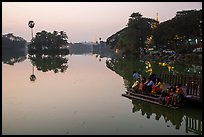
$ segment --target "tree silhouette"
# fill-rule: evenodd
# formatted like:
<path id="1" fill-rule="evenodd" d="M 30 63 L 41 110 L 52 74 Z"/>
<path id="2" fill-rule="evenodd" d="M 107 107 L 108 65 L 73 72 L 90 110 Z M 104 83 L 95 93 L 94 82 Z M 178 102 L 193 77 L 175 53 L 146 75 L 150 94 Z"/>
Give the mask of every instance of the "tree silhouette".
<path id="1" fill-rule="evenodd" d="M 9 34 L 2 35 L 2 62 L 3 62 L 10 65 L 14 65 L 15 63 L 24 61 L 26 58 L 26 40 L 21 37 L 17 36 L 14 36 L 13 33 L 7 33 Z"/>
<path id="2" fill-rule="evenodd" d="M 31 29 L 31 30 L 32 40 L 33 38 L 33 29 L 35 24 L 34 21 L 30 21 L 29 20 L 28 25 Z"/>
<path id="3" fill-rule="evenodd" d="M 57 54 L 68 54 L 69 52 L 68 48 L 66 46 L 68 42 L 67 41 L 68 37 L 64 31 L 59 31 L 61 32 L 55 31 L 53 31 L 53 33 L 42 30 L 41 32 L 37 32 L 35 36 L 32 40 L 32 42 L 28 47 L 28 53 L 31 54 L 39 53 L 48 54 L 54 53 Z"/>
<path id="4" fill-rule="evenodd" d="M 120 49 L 122 52 L 122 54 L 128 56 L 133 55 L 138 56 L 139 54 L 140 48 L 144 48 L 146 45 L 147 38 L 148 38 L 152 35 L 153 27 L 154 23 L 155 25 L 156 20 L 150 18 L 142 17 L 142 16 L 138 11 L 137 13 L 133 13 L 131 14 L 126 27 L 118 32 L 107 39 L 107 45 L 109 45 L 112 47 L 110 48 Z"/>

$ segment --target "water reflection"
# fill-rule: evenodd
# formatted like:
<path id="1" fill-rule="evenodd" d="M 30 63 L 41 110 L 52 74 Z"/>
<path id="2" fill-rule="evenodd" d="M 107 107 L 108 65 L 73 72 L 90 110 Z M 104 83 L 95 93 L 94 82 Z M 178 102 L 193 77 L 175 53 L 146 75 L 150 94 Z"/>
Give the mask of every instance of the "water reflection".
<path id="1" fill-rule="evenodd" d="M 141 115 L 147 117 L 145 118 L 149 119 L 154 115 L 156 115 L 154 119 L 160 121 L 163 119 L 167 125 L 165 126 L 169 127 L 171 126 L 167 123 L 171 123 L 173 127 L 177 130 L 181 130 L 180 129 L 184 123 L 185 125 L 185 132 L 188 133 L 196 134 L 201 135 L 202 133 L 202 110 L 201 108 L 197 108 L 190 106 L 176 110 L 171 109 L 153 104 L 134 99 L 132 101 L 133 106 L 132 111 L 134 113 L 141 113 Z M 115 72 L 123 78 L 126 89 L 129 89 L 133 83 L 132 72 L 135 70 L 139 71 L 142 75 L 143 76 L 147 77 L 151 74 L 153 73 L 158 74 L 162 71 L 165 71 L 171 73 L 186 73 L 185 69 L 195 65 L 189 64 L 183 65 L 181 64 L 168 64 L 164 62 L 160 62 L 148 60 L 134 59 L 128 58 L 113 58 L 115 59 L 110 59 L 106 61 L 106 66 L 110 69 Z M 197 67 L 197 72 L 202 71 L 202 67 Z"/>
<path id="2" fill-rule="evenodd" d="M 153 73 L 159 75 L 161 71 L 162 72 L 165 72 L 177 74 L 181 73 L 183 74 L 187 74 L 191 73 L 193 74 L 197 73 L 198 75 L 202 75 L 202 66 L 196 66 L 192 64 L 171 64 L 163 62 L 159 62 L 150 60 L 144 60 L 137 58 L 113 58 L 107 60 L 106 63 L 107 68 L 108 68 L 120 75 L 120 76 L 124 78 L 124 81 L 126 88 L 130 88 L 133 83 L 132 72 L 136 70 L 136 71 L 140 72 L 142 76 L 148 77 L 149 75 Z M 187 70 L 191 70 L 192 71 L 187 71 Z"/>
<path id="3" fill-rule="evenodd" d="M 6 34 L 2 36 L 2 62 L 9 65 L 14 65 L 15 63 L 24 61 L 26 58 L 26 50 L 25 46 L 26 44 L 26 40 L 23 39 L 23 38 L 16 36 L 13 35 L 13 33 L 8 33 L 10 34 Z"/>
<path id="4" fill-rule="evenodd" d="M 30 81 L 35 81 L 36 79 L 36 77 L 34 73 L 34 64 L 32 67 L 32 73 L 30 77 Z"/>
<path id="5" fill-rule="evenodd" d="M 11 50 L 9 50 L 2 48 L 2 62 L 9 65 L 14 65 L 15 63 L 24 62 L 22 61 L 26 60 L 26 53 L 25 49 Z"/>
<path id="6" fill-rule="evenodd" d="M 151 116 L 155 115 L 155 120 L 159 120 L 163 118 L 165 121 L 165 123 L 170 122 L 175 129 L 179 130 L 181 127 L 182 122 L 185 121 L 186 129 L 186 133 L 191 132 L 195 133 L 196 134 L 202 135 L 202 109 L 198 108 L 192 107 L 191 106 L 187 108 L 181 108 L 176 110 L 167 108 L 162 106 L 160 106 L 142 101 L 140 100 L 133 99 L 132 102 L 133 106 L 132 111 L 134 113 L 141 113 L 141 115 L 146 116 L 147 119 L 150 119 Z M 167 128 L 168 127 L 171 125 L 167 124 Z"/>
<path id="7" fill-rule="evenodd" d="M 48 55 L 40 54 L 35 54 L 33 55 L 29 55 L 29 57 L 28 57 L 31 61 L 31 62 L 35 67 L 36 65 L 37 70 L 44 72 L 51 71 L 53 71 L 55 73 L 61 72 L 63 73 L 67 70 L 68 66 L 68 57 L 65 55 L 60 55 L 52 54 Z"/>
<path id="8" fill-rule="evenodd" d="M 180 114 L 166 110 L 166 112 L 157 106 L 153 107 L 149 106 L 141 108 L 137 112 L 137 107 L 133 106 L 134 108 L 131 112 L 132 105 L 129 101 L 125 101 L 120 95 L 125 89 L 123 85 L 123 79 L 126 86 L 132 79 L 132 71 L 136 66 L 141 72 L 146 71 L 144 60 L 107 59 L 108 64 L 104 65 L 105 61 L 100 55 L 96 55 L 97 57 L 86 55 L 81 56 L 75 55 L 69 57 L 69 73 L 63 73 L 57 78 L 52 78 L 56 76 L 54 72 L 55 68 L 52 64 L 58 63 L 55 59 L 50 62 L 52 60 L 47 59 L 43 60 L 43 58 L 64 58 L 67 62 L 58 64 L 58 66 L 68 65 L 68 56 L 62 55 L 33 55 L 29 57 L 32 63 L 31 66 L 28 60 L 20 65 L 12 66 L 4 65 L 3 68 L 3 112 L 3 134 L 147 134 L 147 130 L 151 134 L 176 134 L 190 134 L 194 131 L 198 134 L 202 132 L 202 127 L 200 131 L 191 124 L 199 120 L 202 124 L 202 118 L 198 118 L 196 117 L 202 115 L 202 112 L 195 109 L 181 110 L 184 112 L 177 112 Z M 157 120 L 153 119 L 153 123 L 163 122 L 164 116 L 169 122 L 174 121 L 175 125 L 170 127 L 176 128 L 176 124 L 180 128 L 169 131 L 165 124 L 161 124 L 162 128 L 155 130 L 150 121 L 146 121 L 146 117 L 151 118 L 156 114 L 155 109 L 157 109 Z M 37 79 L 35 84 L 30 84 L 30 81 L 27 80 L 29 75 L 35 75 Z M 177 118 L 183 122 L 178 122 L 165 113 L 173 113 L 172 115 L 180 118 Z M 51 71 L 51 73 L 43 73 L 42 67 L 45 67 L 47 71 Z M 42 73 L 38 73 L 35 68 L 41 68 Z M 105 67 L 108 65 L 116 74 Z M 15 81 L 11 87 L 8 83 L 11 81 Z M 56 68 L 61 72 L 60 66 Z M 153 72 L 154 70 L 154 63 L 152 63 Z M 141 114 L 143 111 L 144 117 L 143 119 Z M 187 133 L 183 132 L 186 128 Z M 36 101 L 36 96 L 38 97 L 38 101 Z M 99 63 L 99 58 L 102 61 Z M 139 115 L 142 117 L 135 117 Z"/>
<path id="9" fill-rule="evenodd" d="M 15 63 L 24 62 L 22 61 L 26 60 L 26 56 L 24 55 L 19 55 L 15 54 L 9 55 L 7 54 L 5 57 L 3 53 L 2 58 L 2 62 L 9 65 L 14 65 Z"/>

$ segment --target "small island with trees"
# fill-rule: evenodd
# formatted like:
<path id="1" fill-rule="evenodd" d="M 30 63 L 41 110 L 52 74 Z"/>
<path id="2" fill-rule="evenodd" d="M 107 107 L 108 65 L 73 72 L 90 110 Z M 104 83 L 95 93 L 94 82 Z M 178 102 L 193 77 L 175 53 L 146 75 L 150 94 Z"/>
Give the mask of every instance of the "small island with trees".
<path id="1" fill-rule="evenodd" d="M 43 30 L 44 31 L 38 32 L 37 32 L 35 37 L 33 38 L 31 42 L 28 46 L 28 53 L 31 54 L 37 54 L 35 53 L 42 54 L 69 54 L 69 51 L 67 47 L 68 42 L 67 41 L 68 38 L 65 32 L 63 31 L 57 32 L 59 31 L 53 31 L 53 33 L 49 32 L 47 32 Z"/>

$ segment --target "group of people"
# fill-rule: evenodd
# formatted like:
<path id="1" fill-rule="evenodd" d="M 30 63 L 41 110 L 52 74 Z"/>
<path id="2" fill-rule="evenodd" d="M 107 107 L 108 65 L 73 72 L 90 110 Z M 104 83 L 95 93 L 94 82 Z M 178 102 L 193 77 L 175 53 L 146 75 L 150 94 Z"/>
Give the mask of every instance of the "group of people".
<path id="1" fill-rule="evenodd" d="M 149 95 L 150 94 L 155 94 L 160 95 L 159 98 L 160 103 L 167 105 L 172 104 L 170 105 L 175 105 L 180 104 L 183 98 L 183 91 L 180 84 L 174 85 L 176 86 L 171 86 L 164 90 L 162 88 L 162 83 L 159 77 L 155 74 L 151 74 L 147 79 L 140 74 L 139 72 L 135 71 L 133 73 L 134 84 L 132 86 L 133 92 L 135 92 Z"/>
<path id="2" fill-rule="evenodd" d="M 170 105 L 175 106 L 181 103 L 182 103 L 184 97 L 184 93 L 182 89 L 180 84 L 176 84 L 175 86 L 171 86 L 169 87 L 165 90 L 163 90 L 161 94 L 159 99 L 160 103 L 162 103 L 164 105 Z"/>
<path id="3" fill-rule="evenodd" d="M 134 85 L 133 83 L 132 88 L 135 92 L 139 92 L 147 94 L 152 93 L 160 94 L 162 90 L 162 83 L 160 79 L 157 75 L 154 74 L 150 75 L 151 76 L 146 79 L 145 77 L 142 77 L 140 73 L 135 71 L 133 73 Z"/>

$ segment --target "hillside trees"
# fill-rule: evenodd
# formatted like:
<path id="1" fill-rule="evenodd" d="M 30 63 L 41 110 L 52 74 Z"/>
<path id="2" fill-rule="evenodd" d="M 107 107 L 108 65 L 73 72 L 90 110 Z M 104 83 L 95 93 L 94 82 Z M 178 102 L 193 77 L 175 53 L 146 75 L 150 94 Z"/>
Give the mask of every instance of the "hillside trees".
<path id="1" fill-rule="evenodd" d="M 111 46 L 112 48 L 119 49 L 124 51 L 124 53 L 138 54 L 140 48 L 145 47 L 145 41 L 148 39 L 146 38 L 152 34 L 152 29 L 153 25 L 156 21 L 156 20 L 148 18 L 142 17 L 142 16 L 138 11 L 137 13 L 133 13 L 131 14 L 128 22 L 127 27 L 118 32 L 107 39 L 107 44 Z"/>
<path id="2" fill-rule="evenodd" d="M 202 19 L 202 10 L 197 11 L 195 10 L 188 10 L 186 11 L 178 11 L 175 17 L 170 20 L 163 22 L 156 28 L 153 34 L 155 43 L 157 46 L 162 47 L 165 45 L 167 48 L 171 49 L 176 50 L 183 53 L 190 52 L 192 52 L 192 49 L 195 47 L 191 46 L 197 44 L 196 42 L 202 39 L 202 25 L 201 27 Z"/>

